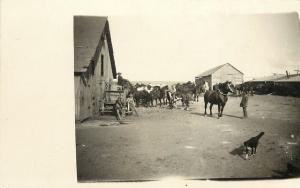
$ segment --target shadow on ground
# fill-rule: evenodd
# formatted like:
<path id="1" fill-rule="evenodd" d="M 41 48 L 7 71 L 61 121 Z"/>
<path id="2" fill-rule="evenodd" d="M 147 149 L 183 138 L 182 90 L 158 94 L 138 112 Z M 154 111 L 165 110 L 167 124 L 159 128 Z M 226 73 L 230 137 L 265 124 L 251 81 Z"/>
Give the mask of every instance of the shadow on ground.
<path id="1" fill-rule="evenodd" d="M 191 114 L 200 116 L 204 117 L 217 118 L 217 115 L 214 115 L 212 116 L 208 114 L 205 116 L 204 113 L 192 112 Z M 227 114 L 223 114 L 223 116 L 225 116 L 239 119 L 243 119 L 243 117 L 232 115 Z"/>
<path id="2" fill-rule="evenodd" d="M 223 114 L 223 116 L 231 117 L 241 119 L 243 119 L 243 117 L 232 115 L 227 114 Z"/>
<path id="3" fill-rule="evenodd" d="M 217 116 L 205 115 L 202 113 L 194 112 L 189 113 L 191 114 L 199 116 L 213 118 L 217 118 Z"/>
<path id="4" fill-rule="evenodd" d="M 230 154 L 236 156 L 237 154 L 240 158 L 245 159 L 243 156 L 243 152 L 244 148 L 245 147 L 241 146 L 237 148 L 236 148 L 230 152 Z"/>

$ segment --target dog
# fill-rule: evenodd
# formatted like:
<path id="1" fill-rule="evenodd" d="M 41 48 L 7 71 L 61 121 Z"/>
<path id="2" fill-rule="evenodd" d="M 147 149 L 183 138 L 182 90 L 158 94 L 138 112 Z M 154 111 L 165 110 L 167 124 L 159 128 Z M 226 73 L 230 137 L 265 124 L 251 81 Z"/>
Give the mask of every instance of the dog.
<path id="1" fill-rule="evenodd" d="M 244 151 L 246 155 L 246 157 L 244 158 L 248 159 L 249 149 L 250 147 L 251 149 L 251 155 L 255 155 L 256 154 L 256 150 L 259 143 L 259 139 L 264 135 L 264 132 L 259 133 L 257 136 L 251 138 L 248 140 L 244 142 Z"/>

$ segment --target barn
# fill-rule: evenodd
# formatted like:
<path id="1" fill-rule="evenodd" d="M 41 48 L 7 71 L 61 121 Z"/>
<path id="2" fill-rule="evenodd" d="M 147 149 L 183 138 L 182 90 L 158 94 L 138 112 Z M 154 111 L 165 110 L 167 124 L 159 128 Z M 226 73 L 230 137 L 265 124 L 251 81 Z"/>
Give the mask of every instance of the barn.
<path id="1" fill-rule="evenodd" d="M 206 71 L 202 73 L 195 77 L 195 83 L 201 85 L 203 85 L 206 81 L 208 84 L 210 89 L 212 89 L 214 84 L 221 83 L 228 81 L 230 81 L 234 84 L 239 84 L 243 83 L 243 78 L 244 74 L 239 70 L 233 66 L 229 63 L 226 63 L 213 68 Z"/>
<path id="2" fill-rule="evenodd" d="M 296 74 L 298 75 L 291 75 L 287 78 L 285 78 L 278 80 L 274 81 L 274 94 L 278 95 L 289 96 L 300 97 L 300 75 Z"/>
<path id="3" fill-rule="evenodd" d="M 267 76 L 255 78 L 244 83 L 244 86 L 247 88 L 253 88 L 253 91 L 257 94 L 268 94 L 273 92 L 274 90 L 274 82 L 281 79 L 283 79 L 287 76 L 284 74 L 279 74 L 273 73 L 275 74 Z"/>
<path id="4" fill-rule="evenodd" d="M 93 119 L 99 117 L 100 111 L 104 104 L 105 90 L 110 87 L 113 80 L 117 75 L 110 32 L 108 18 L 106 17 L 80 16 L 74 16 L 73 22 L 74 26 L 74 73 L 75 95 L 75 117 L 76 121 L 82 121 L 89 118 Z"/>

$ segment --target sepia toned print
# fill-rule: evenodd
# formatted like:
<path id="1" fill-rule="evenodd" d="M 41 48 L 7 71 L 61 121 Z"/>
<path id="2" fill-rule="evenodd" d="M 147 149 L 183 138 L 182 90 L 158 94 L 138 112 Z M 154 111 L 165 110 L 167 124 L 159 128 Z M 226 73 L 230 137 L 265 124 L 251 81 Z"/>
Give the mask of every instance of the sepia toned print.
<path id="1" fill-rule="evenodd" d="M 283 13 L 279 14 L 235 15 L 212 15 L 209 19 L 205 17 L 185 18 L 181 23 L 169 17 L 159 19 L 154 17 L 128 17 L 74 16 L 74 63 L 75 113 L 77 177 L 78 182 L 103 181 L 145 181 L 178 178 L 189 180 L 222 179 L 226 180 L 243 179 L 272 179 L 298 177 L 300 173 L 299 123 L 300 105 L 300 36 L 299 17 L 297 13 Z"/>

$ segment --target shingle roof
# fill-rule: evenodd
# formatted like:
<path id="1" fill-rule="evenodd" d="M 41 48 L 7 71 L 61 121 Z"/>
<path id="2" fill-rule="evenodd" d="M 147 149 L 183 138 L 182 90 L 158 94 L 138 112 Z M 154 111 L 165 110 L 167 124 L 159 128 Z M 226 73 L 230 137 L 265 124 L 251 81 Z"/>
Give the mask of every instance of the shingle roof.
<path id="1" fill-rule="evenodd" d="M 110 53 L 110 59 L 112 66 L 114 77 L 116 77 L 116 70 L 111 41 L 108 22 L 106 17 L 84 16 L 74 16 L 74 72 L 80 72 L 84 71 L 86 67 L 88 67 L 96 52 L 97 48 L 101 41 L 101 37 L 105 31 L 106 32 L 109 51 Z"/>
<path id="2" fill-rule="evenodd" d="M 244 74 L 229 63 L 225 63 L 227 64 L 224 64 L 217 66 L 202 73 L 197 76 L 198 77 L 203 77 L 208 76 L 214 73 L 221 68 L 226 65 L 228 65 L 240 72 L 242 74 Z"/>

